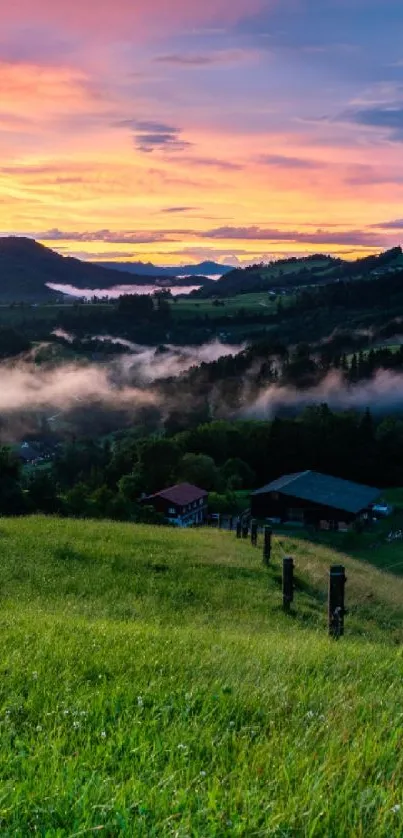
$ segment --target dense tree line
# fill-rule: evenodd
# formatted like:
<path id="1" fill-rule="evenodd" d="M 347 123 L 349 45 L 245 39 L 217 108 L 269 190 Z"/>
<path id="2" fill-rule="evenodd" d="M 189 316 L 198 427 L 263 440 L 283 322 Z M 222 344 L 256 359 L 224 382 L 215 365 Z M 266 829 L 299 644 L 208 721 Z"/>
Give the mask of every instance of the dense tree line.
<path id="1" fill-rule="evenodd" d="M 246 421 L 235 422 L 215 421 L 170 436 L 166 434 L 141 437 L 132 432 L 104 441 L 83 440 L 62 446 L 48 472 L 40 469 L 25 475 L 15 457 L 6 448 L 0 449 L 0 513 L 11 515 L 38 512 L 75 516 L 104 517 L 126 520 L 157 520 L 150 509 L 139 505 L 139 498 L 181 481 L 188 481 L 229 497 L 237 489 L 254 489 L 283 474 L 311 469 L 380 487 L 403 485 L 403 419 L 391 416 L 375 422 L 369 411 L 334 413 L 325 404 L 308 408 L 298 418 L 277 418 L 270 422 Z"/>

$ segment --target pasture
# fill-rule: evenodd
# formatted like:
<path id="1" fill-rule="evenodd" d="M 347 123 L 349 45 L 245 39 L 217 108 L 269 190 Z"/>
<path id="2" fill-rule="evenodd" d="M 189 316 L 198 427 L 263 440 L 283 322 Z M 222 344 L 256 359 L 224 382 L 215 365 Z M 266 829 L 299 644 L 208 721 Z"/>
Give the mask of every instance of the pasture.
<path id="1" fill-rule="evenodd" d="M 0 669 L 0 835 L 63 838 L 89 835 L 154 837 L 289 836 L 399 836 L 403 830 L 403 759 L 401 750 L 403 689 L 403 581 L 346 556 L 348 614 L 345 639 L 337 643 L 328 639 L 326 629 L 326 591 L 328 566 L 342 557 L 329 548 L 281 536 L 275 540 L 272 567 L 263 568 L 260 550 L 221 531 L 185 531 L 117 524 L 40 518 L 0 521 Z M 295 556 L 297 587 L 293 612 L 287 617 L 281 610 L 281 560 L 285 552 Z"/>

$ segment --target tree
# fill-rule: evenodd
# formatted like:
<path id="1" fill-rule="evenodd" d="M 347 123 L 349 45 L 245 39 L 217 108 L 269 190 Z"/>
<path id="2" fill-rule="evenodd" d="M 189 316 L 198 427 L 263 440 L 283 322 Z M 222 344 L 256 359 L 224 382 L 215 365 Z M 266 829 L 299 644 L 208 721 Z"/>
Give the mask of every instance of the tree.
<path id="1" fill-rule="evenodd" d="M 173 482 L 178 465 L 180 454 L 180 450 L 177 444 L 174 440 L 155 437 L 144 441 L 140 454 L 140 465 L 142 478 L 144 482 L 143 491 L 149 493 L 158 491 L 166 487 Z"/>
<path id="2" fill-rule="evenodd" d="M 179 464 L 178 471 L 178 480 L 191 483 L 207 491 L 211 491 L 217 488 L 219 483 L 219 472 L 213 459 L 206 455 L 188 453 L 184 455 Z"/>
<path id="3" fill-rule="evenodd" d="M 81 518 L 90 517 L 89 500 L 89 487 L 82 483 L 77 483 L 77 485 L 67 492 L 65 498 L 65 513 L 69 516 Z"/>
<path id="4" fill-rule="evenodd" d="M 143 491 L 143 482 L 142 475 L 140 470 L 136 470 L 130 474 L 124 476 L 119 480 L 118 485 L 119 492 L 124 499 L 135 503 Z"/>
<path id="5" fill-rule="evenodd" d="M 37 471 L 29 478 L 28 485 L 28 495 L 31 506 L 35 512 L 42 512 L 48 514 L 56 514 L 60 509 L 61 504 L 57 493 L 57 489 L 53 476 L 47 472 Z"/>
<path id="6" fill-rule="evenodd" d="M 222 469 L 221 473 L 225 481 L 227 488 L 231 490 L 250 488 L 253 486 L 256 478 L 255 474 L 248 464 L 243 460 L 239 458 L 233 458 L 226 461 Z"/>
<path id="7" fill-rule="evenodd" d="M 19 515 L 24 513 L 27 509 L 26 497 L 23 493 L 21 483 L 21 466 L 18 460 L 7 447 L 0 447 L 0 514 L 5 515 Z"/>

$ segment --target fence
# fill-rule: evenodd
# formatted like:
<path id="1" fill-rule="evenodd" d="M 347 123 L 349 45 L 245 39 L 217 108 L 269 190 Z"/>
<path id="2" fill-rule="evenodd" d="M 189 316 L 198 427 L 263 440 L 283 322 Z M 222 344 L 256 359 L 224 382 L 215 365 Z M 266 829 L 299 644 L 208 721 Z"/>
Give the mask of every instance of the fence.
<path id="1" fill-rule="evenodd" d="M 330 637 L 338 639 L 344 635 L 344 619 L 347 612 L 345 608 L 345 587 L 347 579 L 345 573 L 345 567 L 341 565 L 332 565 L 329 570 L 328 585 L 328 632 Z M 283 609 L 285 613 L 290 613 L 292 604 L 294 600 L 295 584 L 294 574 L 295 566 L 293 557 L 284 555 L 282 562 L 282 581 Z M 257 521 L 238 517 L 235 528 L 237 539 L 246 539 L 250 534 L 251 546 L 256 549 L 258 545 L 259 530 Z M 265 526 L 263 532 L 263 563 L 266 567 L 270 566 L 272 551 L 273 532 L 270 526 Z"/>

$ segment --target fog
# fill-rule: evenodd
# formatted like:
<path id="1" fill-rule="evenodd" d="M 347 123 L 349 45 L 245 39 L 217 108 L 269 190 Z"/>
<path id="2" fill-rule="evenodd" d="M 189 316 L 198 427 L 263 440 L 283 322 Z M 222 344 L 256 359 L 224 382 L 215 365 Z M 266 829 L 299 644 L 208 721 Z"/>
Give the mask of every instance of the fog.
<path id="1" fill-rule="evenodd" d="M 140 382 L 147 383 L 177 376 L 203 363 L 210 363 L 218 360 L 223 357 L 237 355 L 246 348 L 246 344 L 232 345 L 223 343 L 217 339 L 199 346 L 165 344 L 159 347 L 149 347 L 138 344 L 123 338 L 107 334 L 89 336 L 89 340 L 101 341 L 121 346 L 129 350 L 126 355 L 120 357 L 119 362 L 124 373 L 135 375 Z M 54 336 L 59 337 L 71 343 L 75 340 L 75 336 L 60 329 L 53 331 Z"/>
<path id="2" fill-rule="evenodd" d="M 169 345 L 160 349 L 141 346 L 113 336 L 102 336 L 104 340 L 118 341 L 126 348 L 127 352 L 103 363 L 74 362 L 50 367 L 35 364 L 30 353 L 16 362 L 3 362 L 0 366 L 0 411 L 2 422 L 7 424 L 8 434 L 20 439 L 20 427 L 35 427 L 38 417 L 43 416 L 50 420 L 65 414 L 79 413 L 75 426 L 79 431 L 83 423 L 92 426 L 92 433 L 97 434 L 96 416 L 98 411 L 110 412 L 123 411 L 130 422 L 145 408 L 151 408 L 164 420 L 172 411 L 191 412 L 198 399 L 198 393 L 187 389 L 186 379 L 170 393 L 169 385 L 160 386 L 162 381 L 179 376 L 191 368 L 204 362 L 210 362 L 226 355 L 235 355 L 244 349 L 244 345 L 225 345 L 217 340 L 199 347 Z M 355 409 L 362 410 L 368 407 L 377 414 L 403 411 L 403 374 L 381 369 L 372 379 L 354 384 L 344 382 L 340 372 L 332 371 L 319 385 L 303 390 L 291 386 L 273 385 L 266 387 L 256 396 L 252 376 L 245 375 L 241 408 L 235 411 L 225 400 L 225 388 L 217 382 L 212 389 L 209 397 L 211 414 L 236 420 L 241 418 L 270 419 L 284 410 L 295 413 L 310 405 L 325 403 L 335 410 Z M 66 340 L 74 340 L 74 336 L 60 331 L 58 336 Z"/>
<path id="3" fill-rule="evenodd" d="M 177 296 L 182 294 L 187 295 L 193 291 L 198 290 L 201 286 L 197 284 L 190 286 L 176 286 L 174 285 L 162 286 L 150 284 L 138 285 L 117 285 L 102 289 L 78 288 L 69 284 L 46 283 L 47 287 L 52 290 L 69 297 L 80 299 L 89 300 L 93 298 L 113 300 L 118 299 L 125 295 L 152 295 L 165 290 L 169 290 L 172 296 Z"/>
<path id="4" fill-rule="evenodd" d="M 74 362 L 50 367 L 35 365 L 31 352 L 16 361 L 3 362 L 0 366 L 0 411 L 2 415 L 20 413 L 67 411 L 79 405 L 83 407 L 102 404 L 107 408 L 124 409 L 132 413 L 145 406 L 160 407 L 161 398 L 156 387 L 152 387 L 153 383 L 173 376 L 177 376 L 204 361 L 213 361 L 225 355 L 231 355 L 240 352 L 245 347 L 225 345 L 217 341 L 198 347 L 169 345 L 161 349 L 139 346 L 124 339 L 107 336 L 100 336 L 96 338 L 123 344 L 128 352 L 105 363 Z M 74 335 L 58 329 L 54 335 L 70 342 L 74 341 Z"/>
<path id="5" fill-rule="evenodd" d="M 353 384 L 346 384 L 340 373 L 335 371 L 328 374 L 324 380 L 317 386 L 303 390 L 293 387 L 272 385 L 262 390 L 252 403 L 242 408 L 240 412 L 243 417 L 248 418 L 271 419 L 280 411 L 286 409 L 297 411 L 314 404 L 327 403 L 329 407 L 338 410 L 354 409 L 363 410 L 369 407 L 373 413 L 392 413 L 403 409 L 403 374 L 396 373 L 386 370 L 379 370 L 372 379 Z"/>
<path id="6" fill-rule="evenodd" d="M 203 363 L 210 363 L 226 356 L 236 355 L 243 351 L 246 345 L 231 345 L 223 344 L 218 339 L 200 346 L 178 346 L 167 344 L 162 349 L 131 345 L 133 352 L 123 360 L 126 370 L 137 374 L 138 378 L 145 383 L 150 383 L 168 378 L 175 377 Z"/>
<path id="7" fill-rule="evenodd" d="M 112 368 L 95 365 L 66 365 L 51 370 L 25 362 L 13 366 L 3 364 L 0 369 L 0 410 L 3 414 L 8 412 L 41 410 L 48 408 L 68 409 L 78 402 L 85 404 L 95 401 L 116 407 L 118 403 L 122 406 L 142 406 L 155 403 L 155 398 L 151 392 L 133 387 L 128 384 L 116 381 Z"/>

